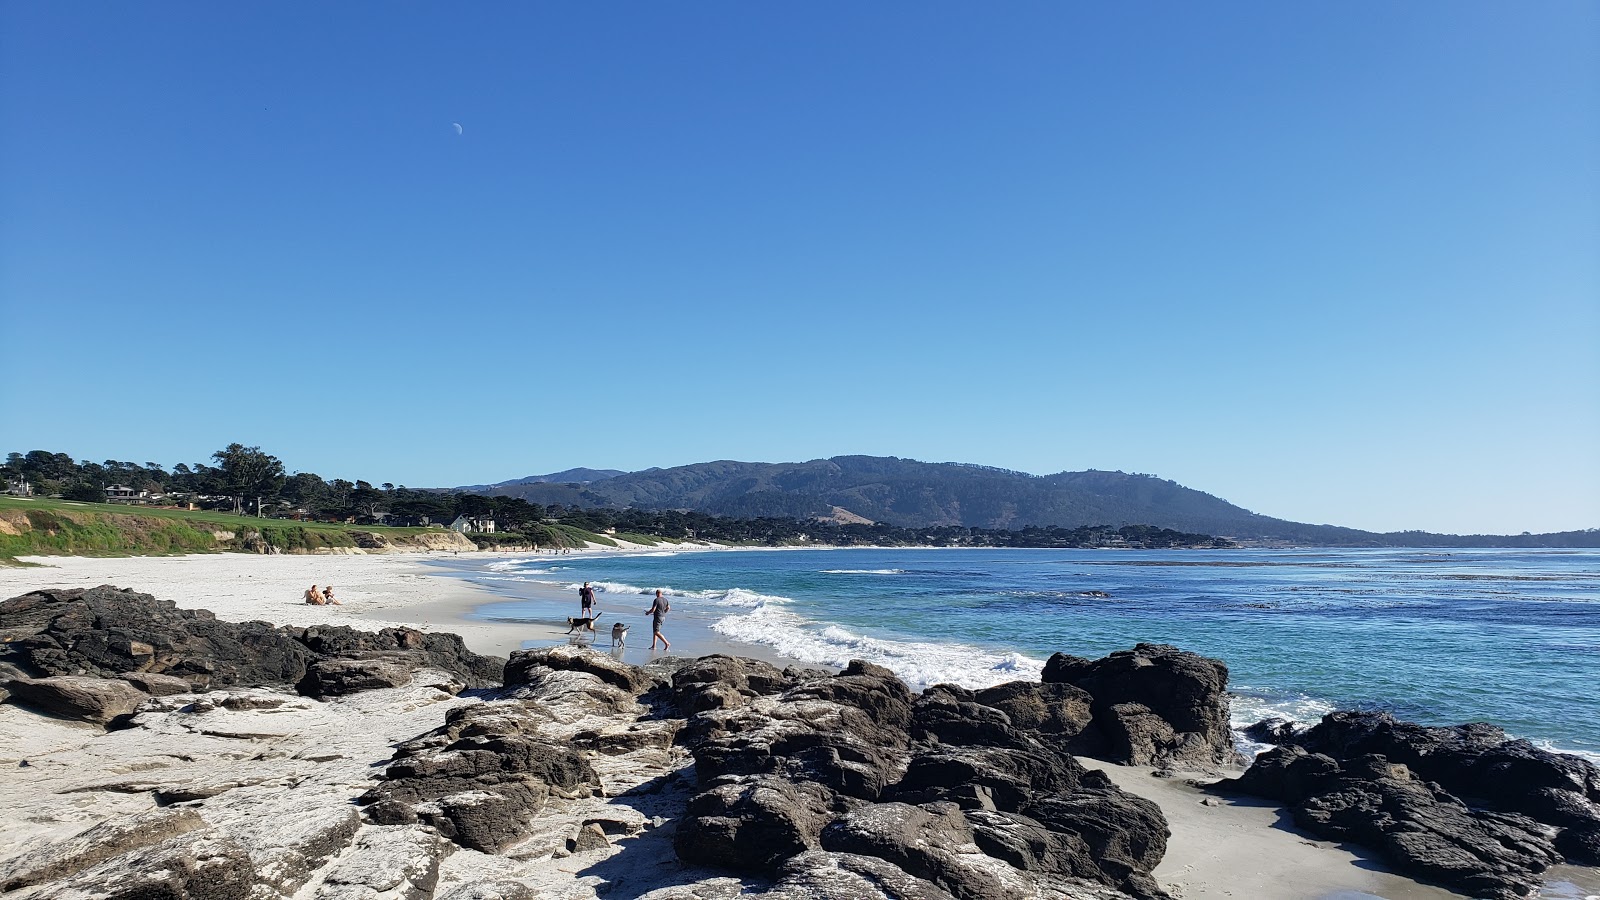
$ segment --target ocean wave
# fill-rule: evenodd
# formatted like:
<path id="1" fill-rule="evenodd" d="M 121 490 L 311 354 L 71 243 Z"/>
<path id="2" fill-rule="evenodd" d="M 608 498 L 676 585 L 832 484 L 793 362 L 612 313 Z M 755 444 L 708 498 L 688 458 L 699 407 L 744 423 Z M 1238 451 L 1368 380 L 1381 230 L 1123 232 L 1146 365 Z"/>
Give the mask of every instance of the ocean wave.
<path id="1" fill-rule="evenodd" d="M 625 583 L 593 581 L 589 584 L 600 594 L 644 596 L 653 596 L 658 588 L 665 596 L 691 599 L 712 605 L 745 608 L 757 608 L 770 603 L 784 604 L 791 602 L 789 598 L 764 594 L 737 587 L 725 589 L 701 590 L 680 590 L 668 586 L 644 587 Z M 569 590 L 575 591 L 582 587 L 582 583 L 571 583 L 563 586 Z"/>
<path id="2" fill-rule="evenodd" d="M 829 570 L 821 570 L 819 574 L 858 575 L 896 575 L 907 574 L 907 570 L 899 569 L 833 569 Z"/>
<path id="3" fill-rule="evenodd" d="M 950 683 L 976 689 L 1014 680 L 1039 680 L 1044 662 L 1015 653 L 998 652 L 962 644 L 886 640 L 859 635 L 839 626 L 813 622 L 779 607 L 764 605 L 748 613 L 727 616 L 712 625 L 713 630 L 733 639 L 770 646 L 788 658 L 840 668 L 857 658 L 891 669 L 915 691 L 940 683 Z"/>

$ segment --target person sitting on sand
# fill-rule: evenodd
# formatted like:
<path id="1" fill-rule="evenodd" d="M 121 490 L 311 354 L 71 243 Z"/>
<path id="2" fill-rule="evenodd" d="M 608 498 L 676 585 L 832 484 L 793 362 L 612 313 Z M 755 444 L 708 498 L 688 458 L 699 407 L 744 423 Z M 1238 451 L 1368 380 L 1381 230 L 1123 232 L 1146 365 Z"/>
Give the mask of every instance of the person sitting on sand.
<path id="1" fill-rule="evenodd" d="M 326 604 L 331 605 L 342 605 L 338 600 L 334 598 L 332 585 L 324 587 L 322 595 Z"/>
<path id="2" fill-rule="evenodd" d="M 320 592 L 317 585 L 313 584 L 305 593 L 305 603 L 313 605 L 325 605 L 326 601 Z"/>

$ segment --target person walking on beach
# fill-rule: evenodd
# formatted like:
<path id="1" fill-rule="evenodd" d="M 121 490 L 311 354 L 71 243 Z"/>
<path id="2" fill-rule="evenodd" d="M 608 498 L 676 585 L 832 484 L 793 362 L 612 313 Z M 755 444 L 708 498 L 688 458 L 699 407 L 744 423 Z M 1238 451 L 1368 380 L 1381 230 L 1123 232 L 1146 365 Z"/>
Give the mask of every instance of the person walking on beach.
<path id="1" fill-rule="evenodd" d="M 669 601 L 665 597 L 661 589 L 656 589 L 653 606 L 645 613 L 653 617 L 652 629 L 653 627 L 651 650 L 655 650 L 655 644 L 657 639 L 661 640 L 664 650 L 670 650 L 670 643 L 661 631 L 661 627 L 665 616 L 668 612 L 670 607 Z"/>
<path id="2" fill-rule="evenodd" d="M 595 593 L 587 580 L 579 590 L 581 610 L 580 616 L 586 618 L 592 618 L 595 599 Z"/>

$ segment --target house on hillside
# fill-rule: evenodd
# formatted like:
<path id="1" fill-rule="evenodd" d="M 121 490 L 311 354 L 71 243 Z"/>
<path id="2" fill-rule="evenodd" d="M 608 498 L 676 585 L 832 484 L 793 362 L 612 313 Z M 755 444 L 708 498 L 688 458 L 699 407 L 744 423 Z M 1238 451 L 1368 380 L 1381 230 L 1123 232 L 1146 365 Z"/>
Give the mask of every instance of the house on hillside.
<path id="1" fill-rule="evenodd" d="M 26 478 L 19 478 L 15 479 L 7 479 L 5 493 L 9 495 L 25 497 L 32 496 L 32 488 Z"/>
<path id="2" fill-rule="evenodd" d="M 123 485 L 114 484 L 106 487 L 105 492 L 107 502 L 118 503 L 138 503 L 147 502 L 149 498 L 149 492 L 139 490 Z"/>
<path id="3" fill-rule="evenodd" d="M 447 526 L 452 530 L 463 534 L 470 533 L 496 533 L 496 524 L 492 517 L 471 517 L 463 515 L 458 517 Z"/>

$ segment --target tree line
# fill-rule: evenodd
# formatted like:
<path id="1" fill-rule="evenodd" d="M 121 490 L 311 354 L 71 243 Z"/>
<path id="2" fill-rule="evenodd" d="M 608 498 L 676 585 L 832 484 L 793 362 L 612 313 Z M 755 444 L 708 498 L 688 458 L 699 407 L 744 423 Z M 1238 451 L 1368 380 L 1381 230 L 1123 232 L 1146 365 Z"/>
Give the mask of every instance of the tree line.
<path id="1" fill-rule="evenodd" d="M 366 525 L 448 524 L 457 517 L 493 518 L 498 532 L 495 542 L 549 546 L 575 542 L 562 528 L 597 534 L 609 532 L 675 541 L 692 540 L 775 546 L 812 543 L 845 546 L 936 546 L 1064 548 L 1112 546 L 1142 548 L 1231 546 L 1225 539 L 1148 525 L 1059 527 L 1032 526 L 1018 530 L 958 526 L 908 527 L 885 524 L 846 524 L 788 515 L 715 515 L 702 512 L 532 503 L 523 498 L 407 488 L 403 485 L 325 478 L 310 472 L 287 473 L 282 461 L 257 447 L 233 443 L 213 453 L 209 462 L 179 463 L 169 469 L 157 463 L 109 460 L 97 463 L 43 450 L 8 454 L 0 474 L 9 481 L 26 480 L 37 495 L 93 502 L 106 501 L 106 487 L 117 485 L 164 496 L 171 502 L 266 517 L 350 522 Z"/>

